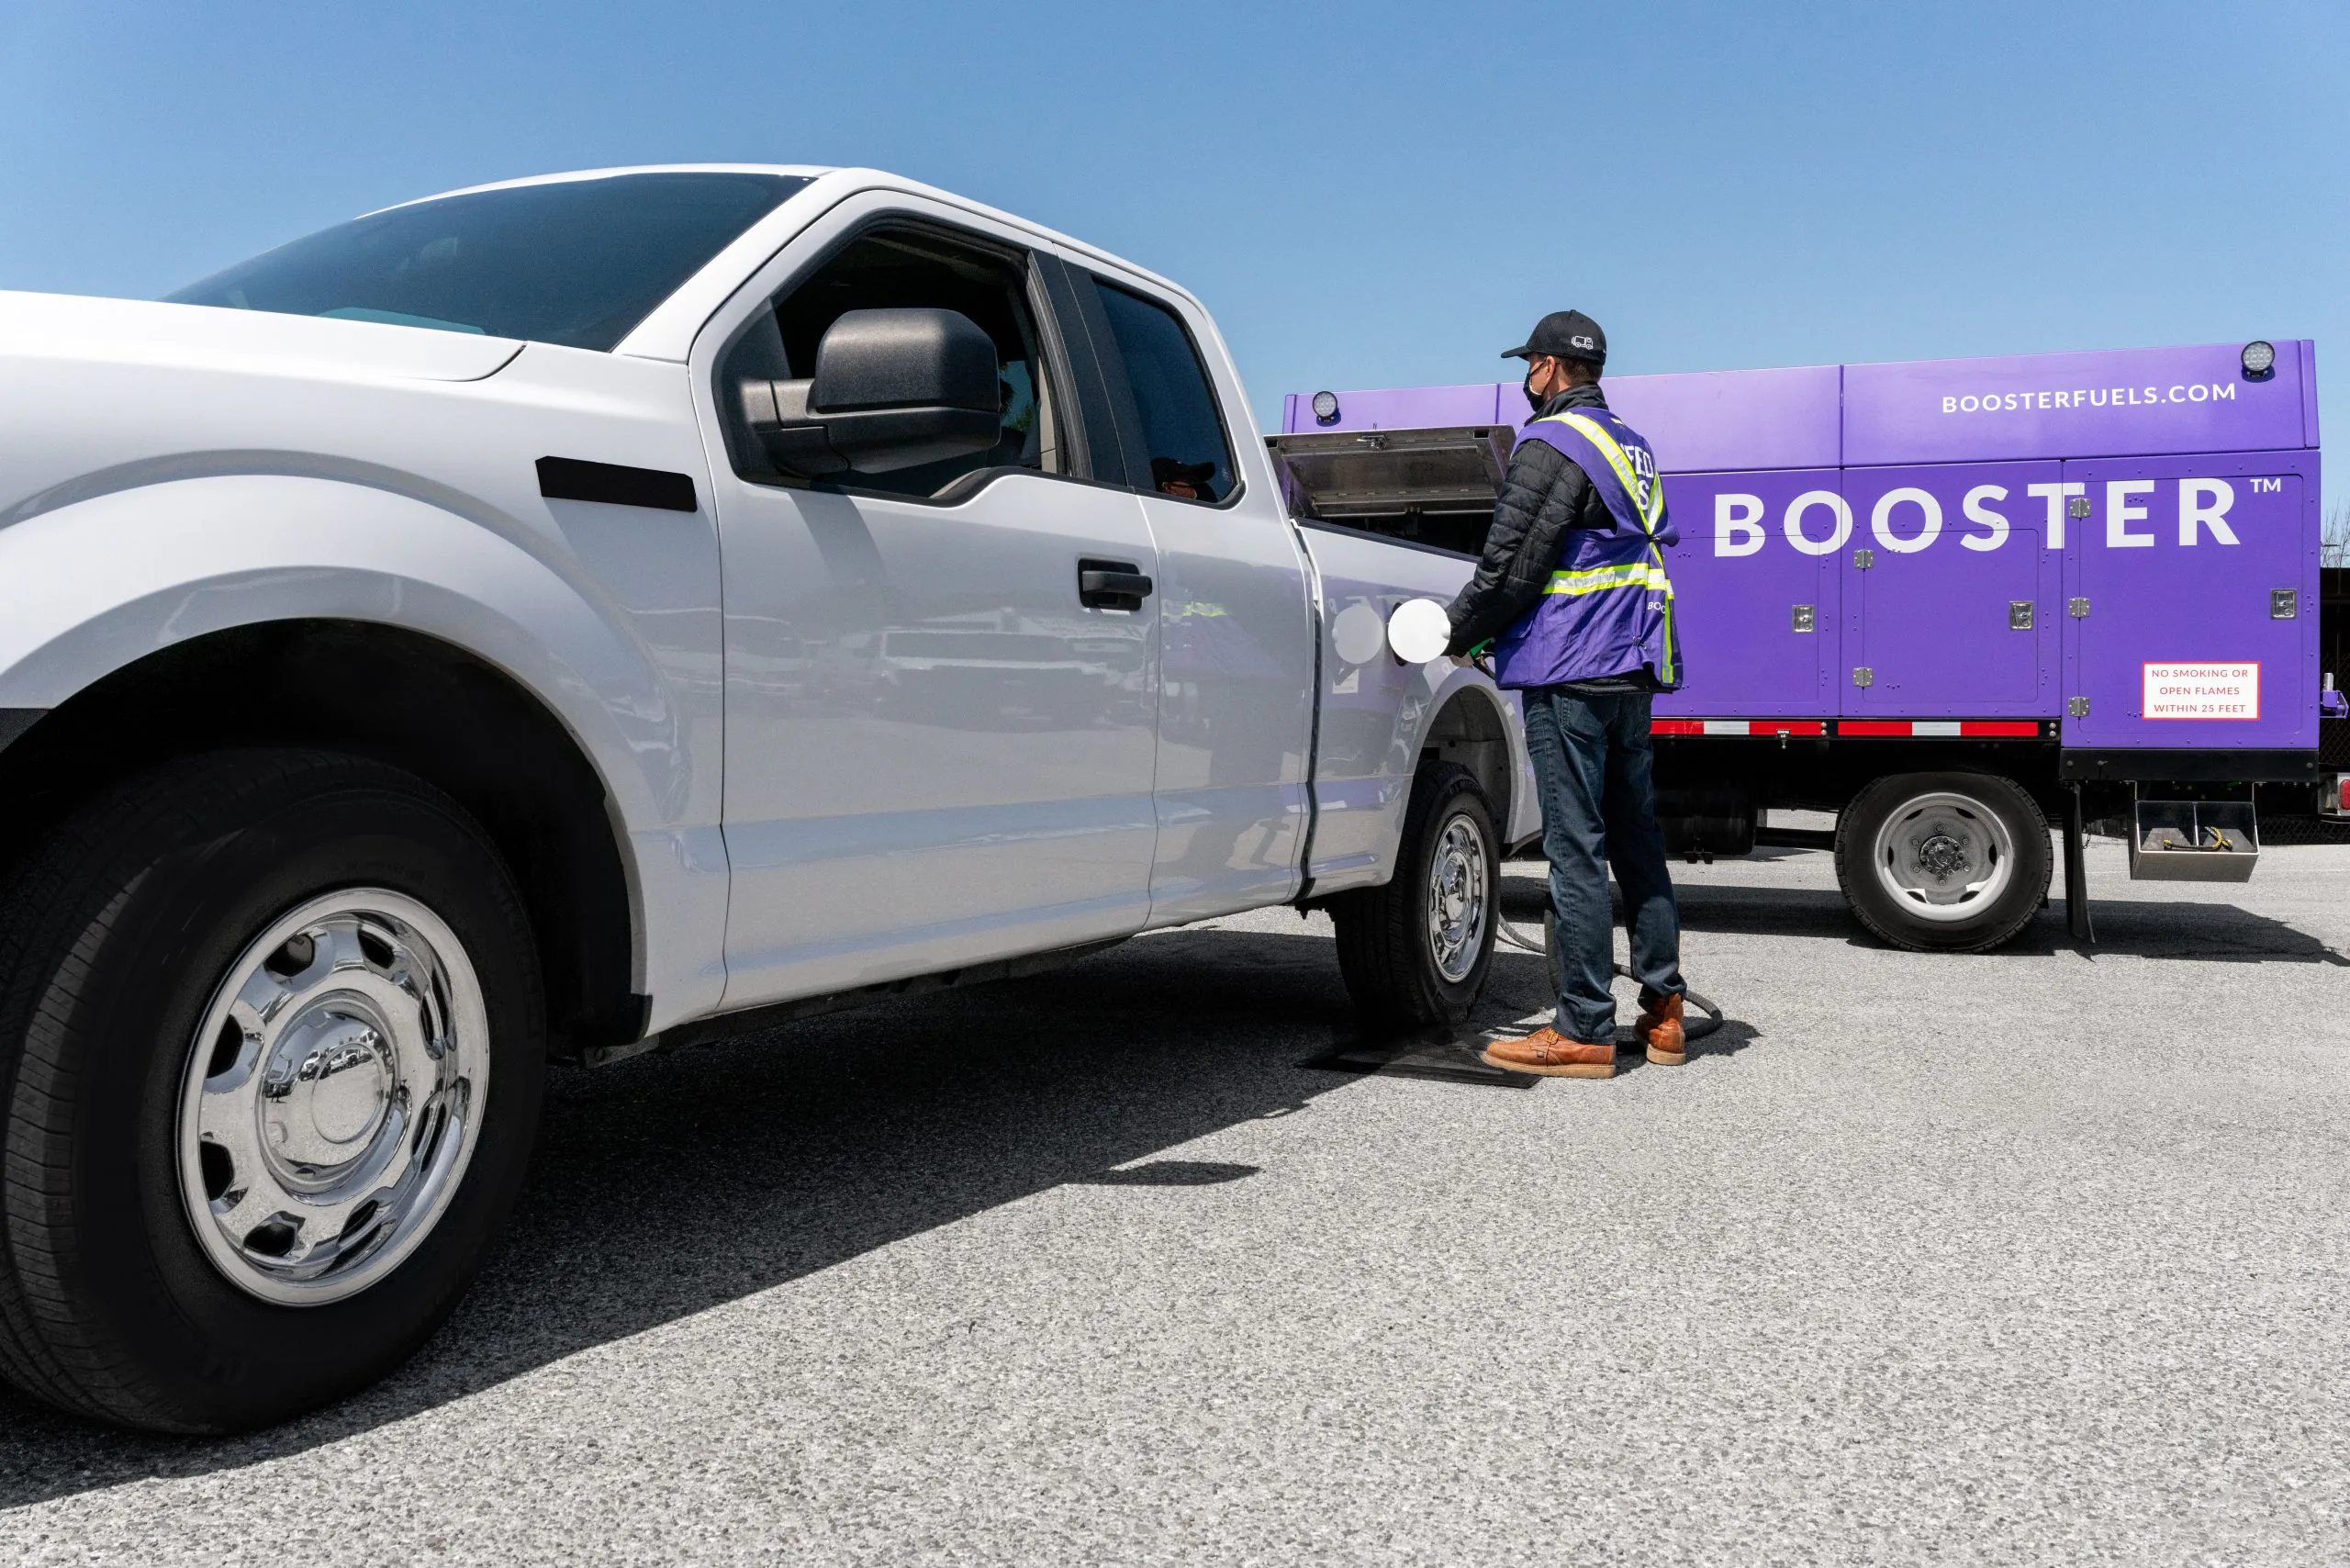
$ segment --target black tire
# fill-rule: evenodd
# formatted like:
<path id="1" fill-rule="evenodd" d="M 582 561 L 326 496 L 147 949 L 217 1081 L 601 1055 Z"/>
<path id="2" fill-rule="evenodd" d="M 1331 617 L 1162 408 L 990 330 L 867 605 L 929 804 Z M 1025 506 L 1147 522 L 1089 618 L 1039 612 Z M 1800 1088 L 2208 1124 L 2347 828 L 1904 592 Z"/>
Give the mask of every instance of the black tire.
<path id="1" fill-rule="evenodd" d="M 1994 948 L 2014 937 L 2042 908 L 2049 889 L 2053 861 L 2047 820 L 2033 798 L 2010 779 L 1991 774 L 1953 771 L 1888 776 L 1872 782 L 1840 815 L 1834 852 L 1840 886 L 1855 916 L 1868 930 L 1892 945 L 1920 951 L 1977 952 Z M 1938 851 L 1942 858 L 1930 865 L 1919 859 L 1921 850 Z M 1970 896 L 1959 889 L 1980 882 L 1993 884 Z"/>
<path id="2" fill-rule="evenodd" d="M 1483 991 L 1490 967 L 1498 916 L 1498 841 L 1493 808 L 1473 776 L 1456 764 L 1425 764 L 1414 782 L 1393 878 L 1383 886 L 1348 891 L 1330 900 L 1341 972 L 1352 1001 L 1367 1024 L 1382 1032 L 1399 1032 L 1463 1021 Z M 1436 862 L 1456 821 L 1466 824 L 1482 853 L 1483 930 L 1457 946 L 1462 957 L 1473 949 L 1473 961 L 1455 976 L 1444 972 L 1432 937 L 1429 890 Z M 1470 856 L 1458 857 L 1465 870 Z"/>
<path id="3" fill-rule="evenodd" d="M 0 1371 L 28 1394 L 81 1416 L 151 1430 L 213 1434 L 271 1424 L 360 1389 L 402 1362 L 450 1313 L 483 1264 L 520 1187 L 545 1077 L 543 1007 L 534 949 L 521 901 L 489 840 L 455 803 L 414 777 L 357 757 L 275 749 L 221 753 L 181 761 L 115 790 L 50 836 L 12 879 L 0 917 L 0 1103 L 7 1110 L 0 1193 Z M 420 903 L 454 936 L 477 984 L 490 1061 L 474 1144 L 410 1252 L 358 1294 L 321 1304 L 280 1305 L 239 1287 L 207 1253 L 182 1187 L 183 1103 L 197 1031 L 228 975 L 274 922 L 316 898 L 355 888 L 387 890 Z"/>

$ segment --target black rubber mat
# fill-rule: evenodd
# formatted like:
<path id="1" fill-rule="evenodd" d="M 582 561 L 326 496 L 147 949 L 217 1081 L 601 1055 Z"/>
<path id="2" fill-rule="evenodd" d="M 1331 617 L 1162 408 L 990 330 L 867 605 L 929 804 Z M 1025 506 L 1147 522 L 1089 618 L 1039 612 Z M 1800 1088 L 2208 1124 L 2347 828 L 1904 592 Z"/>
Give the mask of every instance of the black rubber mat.
<path id="1" fill-rule="evenodd" d="M 1486 1041 L 1515 1031 L 1507 1027 L 1456 1036 L 1438 1033 L 1388 1038 L 1363 1037 L 1342 1042 L 1333 1049 L 1300 1064 L 1306 1068 L 1356 1074 L 1418 1078 L 1521 1090 L 1534 1088 L 1539 1077 L 1492 1068 L 1480 1058 Z"/>

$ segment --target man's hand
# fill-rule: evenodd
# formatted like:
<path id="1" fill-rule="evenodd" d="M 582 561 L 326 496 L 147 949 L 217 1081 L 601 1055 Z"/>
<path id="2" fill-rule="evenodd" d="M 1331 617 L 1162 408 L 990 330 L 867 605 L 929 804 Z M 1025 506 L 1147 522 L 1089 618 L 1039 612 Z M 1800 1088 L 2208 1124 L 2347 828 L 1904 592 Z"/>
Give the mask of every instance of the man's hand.
<path id="1" fill-rule="evenodd" d="M 1476 644 L 1465 654 L 1449 655 L 1452 663 L 1458 667 L 1475 667 L 1490 678 L 1494 678 L 1496 673 L 1492 658 L 1493 641 L 1488 639 Z"/>

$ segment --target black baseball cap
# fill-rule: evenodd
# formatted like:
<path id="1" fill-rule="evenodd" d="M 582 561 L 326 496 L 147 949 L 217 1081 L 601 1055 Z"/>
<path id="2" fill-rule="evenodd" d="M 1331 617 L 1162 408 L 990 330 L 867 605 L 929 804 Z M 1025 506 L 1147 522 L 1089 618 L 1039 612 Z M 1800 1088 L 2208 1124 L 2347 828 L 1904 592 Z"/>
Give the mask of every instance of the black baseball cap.
<path id="1" fill-rule="evenodd" d="M 1539 355 L 1604 364 L 1606 357 L 1606 338 L 1596 322 L 1579 310 L 1551 312 L 1541 319 L 1524 345 L 1505 352 L 1501 357 L 1530 358 Z"/>

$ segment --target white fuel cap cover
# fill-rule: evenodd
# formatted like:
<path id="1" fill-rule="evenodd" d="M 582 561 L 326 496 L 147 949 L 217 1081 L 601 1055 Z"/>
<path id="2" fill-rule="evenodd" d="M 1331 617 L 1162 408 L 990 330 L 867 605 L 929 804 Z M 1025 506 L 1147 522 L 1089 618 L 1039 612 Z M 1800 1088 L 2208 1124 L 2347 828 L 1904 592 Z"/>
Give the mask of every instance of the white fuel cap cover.
<path id="1" fill-rule="evenodd" d="M 1451 631 L 1446 608 L 1434 599 L 1423 598 L 1407 600 L 1394 610 L 1387 621 L 1387 644 L 1397 657 L 1408 664 L 1424 664 L 1442 656 L 1450 640 Z"/>

